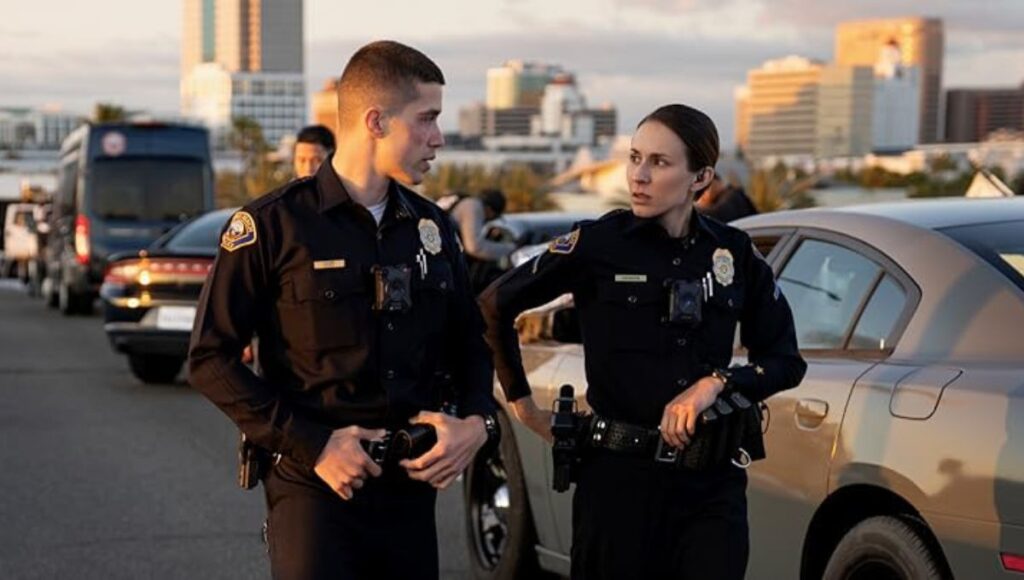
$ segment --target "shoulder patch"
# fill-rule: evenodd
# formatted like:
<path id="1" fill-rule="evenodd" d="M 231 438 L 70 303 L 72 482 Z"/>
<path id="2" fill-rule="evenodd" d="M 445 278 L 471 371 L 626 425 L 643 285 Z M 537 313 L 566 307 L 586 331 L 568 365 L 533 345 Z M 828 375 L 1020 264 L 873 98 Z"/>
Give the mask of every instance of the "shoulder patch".
<path id="1" fill-rule="evenodd" d="M 227 229 L 223 234 L 221 238 L 221 247 L 230 252 L 255 243 L 257 239 L 257 234 L 254 219 L 247 211 L 239 211 L 234 214 Z"/>
<path id="2" fill-rule="evenodd" d="M 575 229 L 570 232 L 562 235 L 552 240 L 551 241 L 548 246 L 548 251 L 552 253 L 565 254 L 569 254 L 574 250 L 579 238 L 580 233 L 580 229 Z"/>

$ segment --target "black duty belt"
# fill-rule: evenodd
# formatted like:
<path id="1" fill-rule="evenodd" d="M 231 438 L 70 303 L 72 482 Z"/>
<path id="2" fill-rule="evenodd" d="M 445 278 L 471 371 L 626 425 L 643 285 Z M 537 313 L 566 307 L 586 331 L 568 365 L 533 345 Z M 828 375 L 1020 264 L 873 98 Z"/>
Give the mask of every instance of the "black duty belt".
<path id="1" fill-rule="evenodd" d="M 716 452 L 717 442 L 708 437 L 695 436 L 683 450 L 672 446 L 665 442 L 659 430 L 624 422 L 611 420 L 598 416 L 591 416 L 589 428 L 583 432 L 584 444 L 589 448 L 640 457 L 652 458 L 655 463 L 664 464 L 675 467 L 701 470 L 710 467 L 712 463 L 717 463 L 712 456 Z M 744 449 L 738 448 L 734 456 L 728 457 L 735 466 L 746 469 L 752 459 Z M 721 459 L 727 458 L 721 454 L 724 450 L 719 448 L 717 453 Z"/>

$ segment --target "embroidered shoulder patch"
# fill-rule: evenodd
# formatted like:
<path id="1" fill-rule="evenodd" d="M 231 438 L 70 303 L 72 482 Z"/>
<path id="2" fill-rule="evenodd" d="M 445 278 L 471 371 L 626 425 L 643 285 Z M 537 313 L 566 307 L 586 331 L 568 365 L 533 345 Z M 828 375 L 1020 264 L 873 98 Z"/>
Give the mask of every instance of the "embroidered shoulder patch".
<path id="1" fill-rule="evenodd" d="M 574 250 L 579 238 L 579 228 L 552 240 L 548 246 L 548 251 L 552 253 L 565 254 L 569 254 Z"/>
<path id="2" fill-rule="evenodd" d="M 248 213 L 244 211 L 238 211 L 231 219 L 229 227 L 222 236 L 221 241 L 221 247 L 230 252 L 255 243 L 257 239 L 256 227 L 253 217 Z"/>

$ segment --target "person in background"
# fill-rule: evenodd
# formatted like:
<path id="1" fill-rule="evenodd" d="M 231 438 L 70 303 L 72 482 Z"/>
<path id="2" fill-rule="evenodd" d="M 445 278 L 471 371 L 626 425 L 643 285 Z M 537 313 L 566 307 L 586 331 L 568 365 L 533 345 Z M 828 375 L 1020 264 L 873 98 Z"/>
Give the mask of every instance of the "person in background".
<path id="1" fill-rule="evenodd" d="M 477 196 L 455 194 L 439 200 L 438 205 L 446 210 L 454 223 L 463 246 L 471 281 L 475 291 L 479 292 L 500 275 L 503 270 L 497 263 L 517 249 L 513 242 L 504 242 L 487 239 L 484 224 L 501 216 L 504 212 L 506 205 L 506 198 L 500 190 L 490 189 L 482 192 Z"/>
<path id="2" fill-rule="evenodd" d="M 322 125 L 309 125 L 299 131 L 293 151 L 293 166 L 296 178 L 302 178 L 314 175 L 321 164 L 335 149 L 335 139 L 333 133 L 326 127 Z"/>
<path id="3" fill-rule="evenodd" d="M 751 215 L 756 215 L 758 211 L 743 189 L 726 182 L 716 173 L 712 182 L 707 191 L 695 201 L 696 208 L 703 214 L 725 223 Z"/>

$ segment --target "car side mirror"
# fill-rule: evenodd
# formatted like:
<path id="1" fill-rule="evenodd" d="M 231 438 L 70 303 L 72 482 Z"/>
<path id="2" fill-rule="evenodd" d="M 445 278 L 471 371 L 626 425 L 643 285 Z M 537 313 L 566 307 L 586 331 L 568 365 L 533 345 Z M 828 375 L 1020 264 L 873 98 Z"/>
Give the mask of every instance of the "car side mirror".
<path id="1" fill-rule="evenodd" d="M 583 342 L 578 312 L 575 307 L 567 307 L 555 311 L 552 316 L 552 324 L 551 331 L 552 339 L 560 343 L 579 344 Z"/>

